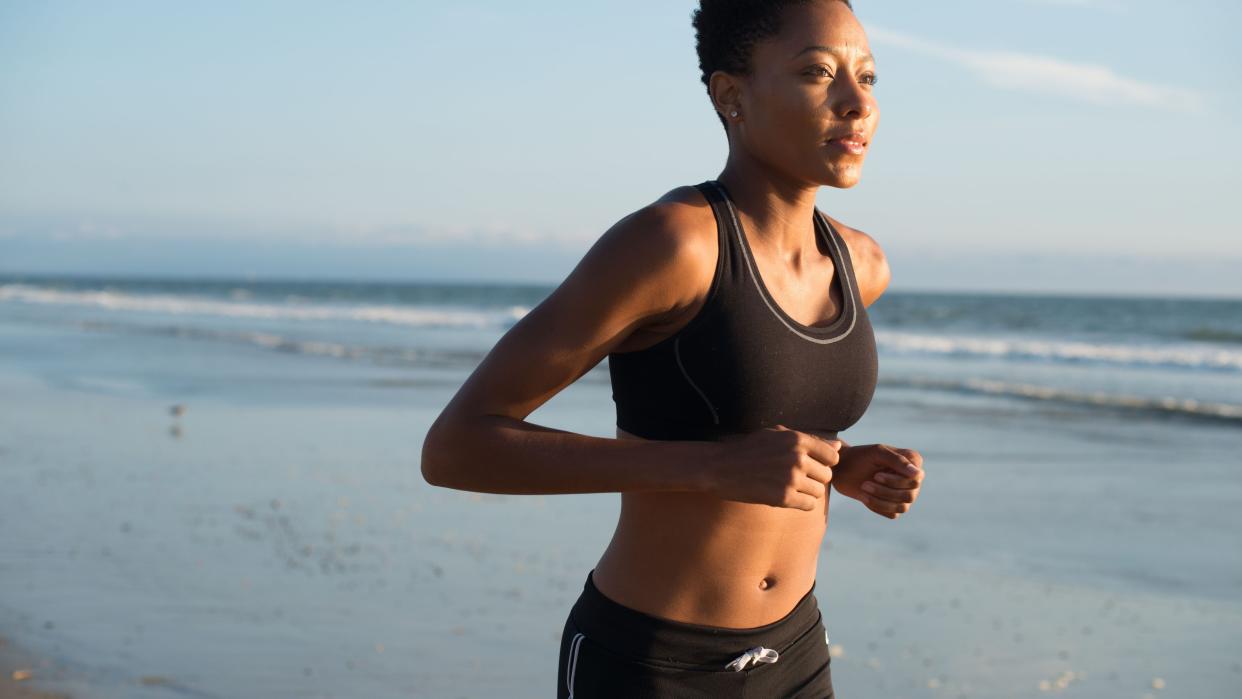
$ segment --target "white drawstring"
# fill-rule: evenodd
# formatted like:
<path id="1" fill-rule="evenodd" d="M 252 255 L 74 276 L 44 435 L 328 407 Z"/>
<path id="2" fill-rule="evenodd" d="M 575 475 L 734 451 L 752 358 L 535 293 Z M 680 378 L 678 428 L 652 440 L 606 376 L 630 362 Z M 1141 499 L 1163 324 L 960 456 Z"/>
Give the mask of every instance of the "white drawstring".
<path id="1" fill-rule="evenodd" d="M 726 665 L 726 669 L 731 669 L 735 671 L 742 671 L 748 664 L 769 663 L 775 663 L 779 658 L 779 654 L 776 650 L 761 646 L 757 646 L 747 651 Z"/>

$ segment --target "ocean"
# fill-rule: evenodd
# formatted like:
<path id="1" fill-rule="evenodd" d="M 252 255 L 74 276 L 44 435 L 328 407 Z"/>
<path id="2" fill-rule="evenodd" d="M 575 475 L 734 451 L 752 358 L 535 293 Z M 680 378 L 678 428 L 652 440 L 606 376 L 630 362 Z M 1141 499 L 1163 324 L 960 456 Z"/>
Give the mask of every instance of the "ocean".
<path id="1" fill-rule="evenodd" d="M 207 697 L 544 697 L 555 691 L 558 635 L 569 607 L 612 533 L 618 495 L 511 496 L 450 491 L 423 483 L 418 464 L 425 428 L 503 333 L 550 292 L 551 286 L 455 283 L 71 278 L 0 276 L 0 586 L 0 633 L 51 660 L 40 681 L 80 697 L 183 695 Z M 880 384 L 868 414 L 842 438 L 919 449 L 928 475 L 919 503 L 899 521 L 886 520 L 837 495 L 820 560 L 817 593 L 834 646 L 834 679 L 839 696 L 1032 697 L 1056 692 L 1088 697 L 1226 697 L 1242 679 L 1242 550 L 1237 541 L 1242 478 L 1242 300 L 889 292 L 869 309 L 880 354 Z M 606 359 L 528 418 L 539 424 L 610 438 L 614 420 Z"/>

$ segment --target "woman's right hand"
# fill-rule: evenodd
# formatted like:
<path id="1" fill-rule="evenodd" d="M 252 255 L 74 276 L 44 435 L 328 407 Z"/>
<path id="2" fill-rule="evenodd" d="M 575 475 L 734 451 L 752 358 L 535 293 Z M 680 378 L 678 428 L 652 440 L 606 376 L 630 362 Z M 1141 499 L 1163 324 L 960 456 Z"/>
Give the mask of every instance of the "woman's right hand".
<path id="1" fill-rule="evenodd" d="M 704 491 L 721 499 L 813 511 L 825 496 L 832 477 L 832 469 L 839 461 L 840 440 L 827 440 L 812 434 L 778 426 L 726 437 L 719 442 L 717 457 L 704 464 Z"/>

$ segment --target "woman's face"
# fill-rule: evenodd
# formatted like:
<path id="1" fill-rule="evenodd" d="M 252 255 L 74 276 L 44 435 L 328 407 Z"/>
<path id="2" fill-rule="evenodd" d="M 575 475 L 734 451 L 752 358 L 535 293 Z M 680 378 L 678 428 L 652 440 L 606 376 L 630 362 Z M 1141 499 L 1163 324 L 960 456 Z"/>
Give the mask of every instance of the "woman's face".
<path id="1" fill-rule="evenodd" d="M 875 67 L 863 28 L 849 8 L 837 0 L 818 0 L 804 5 L 787 7 L 783 15 L 781 33 L 756 44 L 752 58 L 752 75 L 739 81 L 736 96 L 740 120 L 731 120 L 732 147 L 742 147 L 766 165 L 794 180 L 842 188 L 850 188 L 859 182 L 864 159 L 880 115 L 871 85 L 875 78 Z"/>

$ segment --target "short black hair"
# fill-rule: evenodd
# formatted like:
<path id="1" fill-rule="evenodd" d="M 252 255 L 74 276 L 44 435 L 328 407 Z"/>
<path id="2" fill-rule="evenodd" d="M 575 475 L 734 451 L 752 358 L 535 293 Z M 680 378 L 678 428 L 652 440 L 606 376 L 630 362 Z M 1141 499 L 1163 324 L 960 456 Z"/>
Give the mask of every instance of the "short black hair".
<path id="1" fill-rule="evenodd" d="M 700 0 L 700 7 L 692 12 L 691 17 L 696 36 L 696 45 L 702 81 L 710 94 L 710 77 L 718 69 L 734 75 L 749 76 L 752 70 L 751 59 L 755 44 L 780 32 L 781 13 L 786 7 L 807 4 L 813 0 Z M 727 120 L 717 112 L 718 117 L 727 131 Z M 853 11 L 851 0 L 837 0 L 843 3 Z"/>

